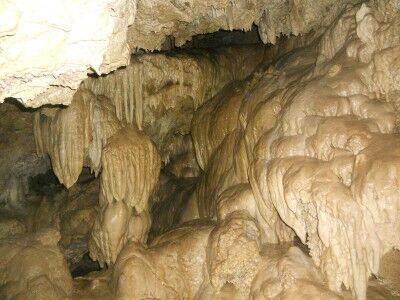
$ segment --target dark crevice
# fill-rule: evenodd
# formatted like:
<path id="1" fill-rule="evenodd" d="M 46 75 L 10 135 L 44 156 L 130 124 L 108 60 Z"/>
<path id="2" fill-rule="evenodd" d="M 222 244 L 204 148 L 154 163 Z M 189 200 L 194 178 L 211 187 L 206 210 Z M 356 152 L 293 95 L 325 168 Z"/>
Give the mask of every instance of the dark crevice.
<path id="1" fill-rule="evenodd" d="M 30 193 L 34 194 L 38 196 L 45 196 L 49 197 L 53 196 L 67 189 L 60 183 L 57 177 L 54 173 L 52 169 L 49 169 L 46 173 L 37 175 L 29 178 L 29 187 Z"/>
<path id="2" fill-rule="evenodd" d="M 185 178 L 181 177 L 177 177 L 170 172 L 162 171 L 160 175 L 160 179 L 152 200 L 149 201 L 154 203 L 150 212 L 152 220 L 152 223 L 148 238 L 148 242 L 151 242 L 156 237 L 170 230 L 179 224 L 186 208 L 190 197 L 193 192 L 197 182 L 198 178 L 194 177 Z"/>
<path id="3" fill-rule="evenodd" d="M 70 267 L 70 271 L 73 278 L 84 276 L 92 272 L 97 271 L 101 271 L 101 268 L 98 262 L 91 259 L 88 252 L 83 255 L 83 256 L 79 262 L 71 266 Z"/>

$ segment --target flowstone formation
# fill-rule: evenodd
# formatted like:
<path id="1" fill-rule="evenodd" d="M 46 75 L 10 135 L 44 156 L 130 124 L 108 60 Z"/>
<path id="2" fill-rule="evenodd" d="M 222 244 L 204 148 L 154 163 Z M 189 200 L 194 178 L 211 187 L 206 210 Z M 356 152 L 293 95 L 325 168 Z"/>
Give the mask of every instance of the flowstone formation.
<path id="1" fill-rule="evenodd" d="M 347 8 L 316 42 L 292 52 L 257 72 L 238 89 L 242 92 L 226 91 L 221 102 L 218 97 L 201 107 L 194 119 L 192 131 L 197 159 L 205 172 L 195 193 L 200 215 L 214 217 L 224 205 L 218 206 L 218 198 L 223 198 L 229 187 L 250 182 L 252 193 L 245 202 L 248 210 L 254 215 L 263 231 L 264 242 L 287 241 L 294 233 L 309 247 L 311 257 L 326 277 L 331 290 L 340 292 L 343 285 L 351 290 L 356 299 L 365 299 L 368 277 L 378 273 L 380 258 L 391 249 L 399 247 L 399 217 L 398 213 L 400 158 L 398 128 L 398 88 L 399 46 L 397 35 L 399 20 L 395 1 L 380 1 Z M 228 113 L 229 118 L 225 118 L 222 109 Z M 240 203 L 240 196 L 234 198 Z M 256 205 L 255 214 L 253 200 Z"/>

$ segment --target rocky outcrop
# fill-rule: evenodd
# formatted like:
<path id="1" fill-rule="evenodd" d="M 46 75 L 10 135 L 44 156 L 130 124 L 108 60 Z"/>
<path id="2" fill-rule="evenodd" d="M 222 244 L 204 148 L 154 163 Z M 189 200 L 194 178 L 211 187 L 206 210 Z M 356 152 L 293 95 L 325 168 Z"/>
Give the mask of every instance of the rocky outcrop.
<path id="1" fill-rule="evenodd" d="M 111 72 L 117 68 L 128 64 L 131 54 L 126 42 L 128 26 L 133 24 L 136 14 L 136 1 L 120 0 L 113 0 L 100 3 L 91 0 L 76 2 L 54 1 L 50 3 L 45 1 L 34 2 L 21 0 L 12 1 L 8 0 L 2 2 L 0 10 L 0 37 L 1 41 L 0 72 L 0 95 L 1 103 L 7 97 L 13 97 L 18 99 L 27 106 L 36 107 L 46 104 L 70 104 L 73 95 L 82 81 L 90 73 L 102 74 Z"/>
<path id="2" fill-rule="evenodd" d="M 8 239 L 0 240 L 0 252 L 2 259 L 0 263 L 0 297 L 6 299 L 64 299 L 72 297 L 72 279 L 67 267 L 66 262 L 57 244 L 60 238 L 60 234 L 54 230 L 45 230 L 29 236 L 16 236 Z"/>
<path id="3" fill-rule="evenodd" d="M 32 113 L 29 109 L 23 110 L 18 103 L 9 102 L 0 105 L 0 203 L 0 212 L 6 213 L 10 217 L 22 214 L 26 214 L 32 203 L 36 200 L 33 192 L 30 186 L 30 178 L 40 174 L 44 173 L 51 168 L 48 158 L 36 154 L 32 127 Z"/>

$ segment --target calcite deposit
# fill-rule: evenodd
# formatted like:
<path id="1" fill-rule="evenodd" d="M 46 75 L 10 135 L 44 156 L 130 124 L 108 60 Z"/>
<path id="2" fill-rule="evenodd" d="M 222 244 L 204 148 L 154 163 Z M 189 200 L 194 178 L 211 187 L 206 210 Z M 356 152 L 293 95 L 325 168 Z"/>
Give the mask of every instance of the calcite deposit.
<path id="1" fill-rule="evenodd" d="M 399 158 L 397 129 L 397 77 L 391 70 L 398 68 L 398 53 L 394 40 L 388 38 L 396 27 L 398 16 L 380 2 L 350 7 L 331 25 L 319 40 L 302 49 L 297 50 L 253 76 L 248 82 L 251 90 L 239 99 L 235 91 L 225 93 L 223 103 L 230 111 L 229 118 L 218 119 L 224 114 L 210 107 L 208 103 L 198 111 L 202 119 L 194 118 L 193 129 L 196 153 L 199 163 L 206 170 L 196 193 L 200 215 L 215 216 L 218 194 L 223 198 L 226 187 L 250 181 L 255 200 L 258 219 L 265 234 L 266 241 L 273 242 L 285 240 L 292 231 L 310 248 L 310 255 L 326 276 L 331 289 L 340 292 L 343 285 L 352 290 L 353 296 L 359 299 L 365 298 L 369 274 L 377 274 L 381 256 L 391 249 L 399 247 L 397 202 L 399 187 L 397 166 Z M 253 211 L 252 201 L 247 201 L 248 210 Z M 384 61 L 392 63 L 387 71 L 376 71 L 389 67 Z M 211 136 L 207 131 L 207 125 L 214 129 Z"/>
<path id="2" fill-rule="evenodd" d="M 0 39 L 8 43 L 0 46 L 9 59 L 0 62 L 0 99 L 10 95 L 28 105 L 64 103 L 69 106 L 44 106 L 38 109 L 20 111 L 11 100 L 1 109 L 0 136 L 0 227 L 0 251 L 5 259 L 0 262 L 0 297 L 27 299 L 30 292 L 39 298 L 170 299 L 397 299 L 400 294 L 400 214 L 400 4 L 399 0 L 339 1 L 166 1 L 121 1 L 98 4 L 83 30 L 73 33 L 82 20 L 77 16 L 67 17 L 74 5 L 84 7 L 92 2 L 68 3 L 54 7 L 54 23 L 32 13 L 20 15 L 22 1 L 6 1 L 0 13 Z M 27 63 L 16 45 L 22 38 L 31 48 L 35 35 L 28 39 L 26 25 L 34 16 L 42 20 L 32 30 L 43 30 L 49 26 L 64 30 L 44 34 L 55 34 L 54 44 L 47 45 L 49 58 Z M 240 43 L 207 50 L 207 37 L 197 49 L 196 42 L 184 44 L 198 34 L 227 30 L 258 30 L 260 40 L 270 45 Z M 73 60 L 65 60 L 63 49 L 77 43 L 69 38 L 93 33 L 96 17 L 100 25 L 86 42 L 94 54 L 77 51 Z M 28 57 L 37 58 L 43 50 L 33 47 Z M 58 34 L 64 38 L 55 51 Z M 45 258 L 46 265 L 38 258 L 40 252 Z M 212 46 L 216 43 L 216 36 L 211 36 Z"/>

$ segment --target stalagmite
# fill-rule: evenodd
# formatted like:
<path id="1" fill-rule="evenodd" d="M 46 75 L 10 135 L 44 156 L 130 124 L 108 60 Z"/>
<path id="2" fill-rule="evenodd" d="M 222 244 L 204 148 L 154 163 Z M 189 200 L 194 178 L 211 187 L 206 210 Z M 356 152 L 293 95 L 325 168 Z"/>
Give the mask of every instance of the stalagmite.
<path id="1" fill-rule="evenodd" d="M 241 292 L 249 294 L 251 281 L 258 269 L 258 261 L 259 257 L 258 230 L 254 222 L 245 215 L 240 214 L 232 216 L 218 226 L 211 224 L 189 224 L 158 237 L 147 249 L 136 242 L 130 242 L 121 253 L 115 265 L 112 282 L 117 299 L 140 298 L 161 298 L 191 299 L 201 296 L 203 291 L 210 288 L 219 291 L 226 282 L 232 282 Z"/>
<path id="2" fill-rule="evenodd" d="M 282 255 L 272 256 L 265 260 L 264 264 L 260 271 L 254 279 L 251 292 L 251 299 L 322 299 L 337 300 L 344 298 L 327 289 L 324 282 L 324 278 L 320 271 L 313 264 L 312 260 L 308 257 L 297 247 L 291 247 Z M 275 249 L 267 249 L 273 253 Z"/>
<path id="3" fill-rule="evenodd" d="M 150 208 L 149 201 L 150 196 L 153 191 L 159 176 L 161 162 L 156 148 L 148 137 L 134 128 L 123 128 L 109 139 L 103 150 L 100 194 L 100 212 L 94 226 L 90 248 L 92 258 L 108 264 L 115 262 L 117 255 L 128 240 L 132 239 L 142 242 L 146 242 L 151 221 L 148 214 Z"/>

